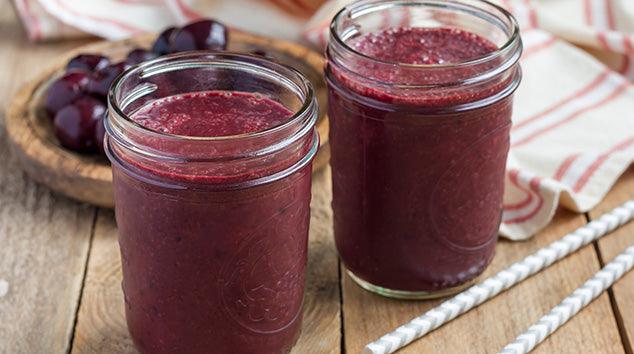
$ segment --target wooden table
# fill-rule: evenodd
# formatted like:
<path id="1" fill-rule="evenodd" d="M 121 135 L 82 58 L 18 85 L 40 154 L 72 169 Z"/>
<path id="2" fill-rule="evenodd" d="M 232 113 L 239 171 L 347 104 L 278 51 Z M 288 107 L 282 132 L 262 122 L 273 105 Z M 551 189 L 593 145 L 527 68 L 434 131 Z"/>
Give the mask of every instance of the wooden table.
<path id="1" fill-rule="evenodd" d="M 124 322 L 116 228 L 112 212 L 76 202 L 55 194 L 30 180 L 19 168 L 6 143 L 3 118 L 0 118 L 0 290 L 0 353 L 134 353 Z M 359 289 L 341 269 L 333 243 L 331 224 L 329 170 L 316 174 L 314 179 L 308 280 L 303 333 L 293 353 L 359 353 L 365 344 L 435 305 L 438 301 L 399 301 L 382 298 Z M 583 249 L 406 348 L 399 353 L 494 353 L 582 283 L 634 240 L 634 224 L 630 224 L 596 243 Z M 536 349 L 540 353 L 631 353 L 634 333 L 634 272 L 626 276 Z M 29 44 L 8 5 L 5 1 L 0 7 L 0 111 L 4 111 L 18 87 L 45 67 L 48 59 L 87 40 L 50 44 Z M 500 242 L 495 259 L 486 274 L 491 274 L 595 218 L 603 212 L 634 196 L 634 169 L 630 169 L 598 207 L 584 215 L 559 210 L 552 224 L 528 242 Z"/>

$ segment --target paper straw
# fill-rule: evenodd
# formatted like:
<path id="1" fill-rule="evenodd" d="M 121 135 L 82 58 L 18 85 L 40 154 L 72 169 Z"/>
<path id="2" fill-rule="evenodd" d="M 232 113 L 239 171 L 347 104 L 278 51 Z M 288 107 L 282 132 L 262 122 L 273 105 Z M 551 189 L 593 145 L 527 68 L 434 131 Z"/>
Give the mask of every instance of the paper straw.
<path id="1" fill-rule="evenodd" d="M 598 296 L 627 272 L 631 270 L 634 264 L 634 246 L 630 246 L 580 287 L 556 306 L 546 315 L 520 335 L 512 342 L 502 349 L 499 354 L 524 354 L 531 351 L 548 336 L 554 332 Z"/>
<path id="2" fill-rule="evenodd" d="M 590 222 L 584 226 L 530 255 L 518 262 L 462 292 L 390 333 L 367 345 L 364 349 L 363 354 L 385 354 L 392 353 L 404 346 L 434 330 L 464 313 L 490 299 L 502 292 L 577 250 L 628 222 L 634 217 L 634 200 L 630 200 L 596 220 Z"/>

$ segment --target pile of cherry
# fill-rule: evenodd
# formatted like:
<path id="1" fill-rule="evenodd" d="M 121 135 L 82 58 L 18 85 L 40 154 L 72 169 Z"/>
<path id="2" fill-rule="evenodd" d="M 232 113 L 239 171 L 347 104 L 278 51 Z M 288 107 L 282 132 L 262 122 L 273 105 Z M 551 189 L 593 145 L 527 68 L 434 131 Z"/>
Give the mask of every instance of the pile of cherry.
<path id="1" fill-rule="evenodd" d="M 113 63 L 109 58 L 98 54 L 79 54 L 68 62 L 65 73 L 51 84 L 46 93 L 45 108 L 53 123 L 55 134 L 62 146 L 74 151 L 84 153 L 103 153 L 104 129 L 103 118 L 107 110 L 107 95 L 112 82 L 122 73 L 133 65 L 171 53 L 193 50 L 225 50 L 227 45 L 227 28 L 215 20 L 201 20 L 187 25 L 181 28 L 168 28 L 159 35 L 150 50 L 136 48 L 129 52 L 125 60 Z"/>

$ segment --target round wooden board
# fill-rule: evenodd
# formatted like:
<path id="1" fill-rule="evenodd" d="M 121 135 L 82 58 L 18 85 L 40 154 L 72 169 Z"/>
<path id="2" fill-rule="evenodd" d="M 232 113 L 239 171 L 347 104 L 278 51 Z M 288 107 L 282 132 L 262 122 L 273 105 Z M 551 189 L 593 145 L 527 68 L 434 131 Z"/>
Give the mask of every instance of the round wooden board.
<path id="1" fill-rule="evenodd" d="M 111 168 L 108 161 L 104 156 L 78 154 L 60 146 L 53 132 L 52 125 L 43 108 L 44 93 L 52 78 L 61 73 L 68 60 L 79 53 L 100 53 L 108 56 L 115 60 L 122 60 L 133 47 L 149 48 L 155 37 L 154 33 L 119 41 L 104 41 L 80 47 L 59 58 L 57 62 L 38 77 L 21 88 L 12 101 L 5 118 L 7 133 L 11 147 L 24 169 L 32 178 L 56 191 L 75 199 L 111 209 L 114 205 Z M 328 137 L 328 120 L 324 113 L 326 105 L 327 95 L 326 85 L 322 73 L 324 61 L 321 55 L 298 44 L 259 36 L 232 29 L 230 33 L 229 51 L 250 52 L 257 49 L 265 51 L 277 60 L 301 71 L 313 84 L 321 110 L 317 126 L 321 138 L 320 149 L 314 162 L 314 170 L 320 169 L 328 163 L 329 156 Z"/>

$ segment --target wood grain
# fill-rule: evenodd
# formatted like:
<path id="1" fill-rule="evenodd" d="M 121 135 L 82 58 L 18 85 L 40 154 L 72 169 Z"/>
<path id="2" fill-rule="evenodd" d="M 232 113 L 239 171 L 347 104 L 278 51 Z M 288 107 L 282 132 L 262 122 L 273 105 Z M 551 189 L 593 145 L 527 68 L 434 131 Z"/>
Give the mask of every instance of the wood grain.
<path id="1" fill-rule="evenodd" d="M 116 226 L 112 212 L 100 210 L 96 223 L 94 239 L 88 264 L 84 291 L 78 315 L 73 347 L 73 353 L 135 353 L 125 325 L 121 279 L 120 259 L 116 234 Z M 339 280 L 337 258 L 332 237 L 330 199 L 330 172 L 326 169 L 314 175 L 309 251 L 306 294 L 304 305 L 304 318 L 301 336 L 292 353 L 339 353 L 340 345 Z"/>
<path id="2" fill-rule="evenodd" d="M 72 353 L 136 353 L 128 333 L 124 316 L 124 308 L 123 295 L 121 287 L 121 267 L 114 214 L 111 210 L 101 209 L 98 213 L 90 256 L 88 263 L 84 288 L 78 314 Z"/>
<path id="3" fill-rule="evenodd" d="M 494 353 L 516 337 L 599 269 L 599 262 L 592 246 L 588 246 L 504 293 L 406 347 L 398 353 Z M 441 300 L 408 302 L 386 299 L 363 290 L 346 275 L 343 279 L 343 300 L 345 345 L 348 353 L 359 353 L 365 345 L 438 304 Z M 536 349 L 536 353 L 623 353 L 615 320 L 612 315 L 608 296 L 604 294 L 565 325 Z M 490 275 L 555 240 L 585 223 L 585 217 L 560 210 L 550 226 L 527 242 L 514 242 L 502 241 L 498 244 L 496 257 L 484 276 Z"/>
<path id="4" fill-rule="evenodd" d="M 0 353 L 62 353 L 68 351 L 84 272 L 95 212 L 93 207 L 76 203 L 66 198 L 52 194 L 50 190 L 37 184 L 22 172 L 15 158 L 10 154 L 4 123 L 4 116 L 0 113 L 0 280 L 3 289 L 0 293 Z M 54 46 L 29 44 L 11 10 L 9 2 L 1 2 L 0 8 L 0 109 L 3 113 L 18 86 L 38 73 L 43 58 L 54 58 L 60 53 L 83 43 L 75 41 Z"/>
<path id="5" fill-rule="evenodd" d="M 331 186 L 330 168 L 328 167 L 313 175 L 310 230 L 309 237 L 309 251 L 307 273 L 307 291 L 304 304 L 304 316 L 301 337 L 291 353 L 297 354 L 312 353 L 339 353 L 341 336 L 338 258 L 336 253 L 332 231 Z"/>
<path id="6" fill-rule="evenodd" d="M 611 288 L 613 299 L 613 307 L 615 315 L 618 321 L 621 332 L 621 338 L 627 353 L 634 353 L 634 271 L 627 274 Z M 606 212 L 628 200 L 634 199 L 634 167 L 632 167 L 623 174 L 615 186 L 600 204 L 589 213 L 590 219 L 598 218 L 602 213 Z M 629 246 L 634 245 L 634 223 L 630 223 L 622 227 L 599 241 L 598 246 L 602 260 L 607 263 Z"/>
<path id="7" fill-rule="evenodd" d="M 12 149 L 26 172 L 37 181 L 63 194 L 75 199 L 111 209 L 114 204 L 112 188 L 112 177 L 110 165 L 104 156 L 79 154 L 62 147 L 56 139 L 50 120 L 43 108 L 46 90 L 52 79 L 62 71 L 69 59 L 80 53 L 99 53 L 107 55 L 114 61 L 122 60 L 132 48 L 149 47 L 155 38 L 156 34 L 146 34 L 137 37 L 118 41 L 101 41 L 73 49 L 55 58 L 45 71 L 23 86 L 13 99 L 8 111 L 6 120 L 8 136 Z M 299 44 L 260 36 L 232 29 L 228 50 L 245 53 L 249 53 L 255 50 L 263 51 L 280 62 L 294 67 L 302 72 L 313 85 L 316 97 L 321 107 L 325 107 L 327 100 L 327 88 L 322 74 L 324 60 L 321 55 Z M 327 147 L 328 131 L 328 121 L 326 115 L 323 109 L 316 125 L 321 137 L 320 148 L 314 163 L 314 170 L 322 169 L 327 163 L 330 154 Z"/>

